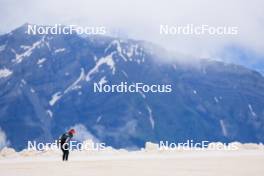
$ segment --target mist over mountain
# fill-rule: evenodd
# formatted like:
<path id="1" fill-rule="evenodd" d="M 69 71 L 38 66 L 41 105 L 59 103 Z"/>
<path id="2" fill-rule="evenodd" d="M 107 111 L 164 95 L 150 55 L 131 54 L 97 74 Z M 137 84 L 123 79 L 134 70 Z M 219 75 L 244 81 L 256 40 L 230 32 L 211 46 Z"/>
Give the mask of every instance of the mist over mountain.
<path id="1" fill-rule="evenodd" d="M 91 36 L 85 37 L 74 34 L 70 35 L 27 35 L 26 24 L 0 37 L 0 126 L 11 146 L 19 150 L 26 146 L 28 140 L 47 141 L 58 139 L 59 135 L 72 126 L 81 126 L 85 133 L 94 138 L 116 148 L 129 148 L 142 147 L 146 141 L 157 142 L 161 141 L 182 142 L 189 140 L 199 141 L 203 140 L 228 142 L 232 141 L 249 142 L 264 142 L 264 78 L 260 73 L 238 65 L 209 60 L 195 60 L 195 63 L 189 64 L 183 62 L 171 53 L 148 42 L 102 36 Z M 166 93 L 147 93 L 141 92 L 135 93 L 93 93 L 94 83 L 109 84 L 121 84 L 119 82 L 153 84 L 172 84 L 172 92 Z"/>

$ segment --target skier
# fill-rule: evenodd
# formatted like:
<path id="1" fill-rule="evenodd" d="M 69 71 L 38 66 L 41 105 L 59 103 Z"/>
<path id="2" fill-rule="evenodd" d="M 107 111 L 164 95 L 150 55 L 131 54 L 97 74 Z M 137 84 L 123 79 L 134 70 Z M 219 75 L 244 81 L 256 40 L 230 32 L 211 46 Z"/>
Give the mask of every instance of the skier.
<path id="1" fill-rule="evenodd" d="M 62 160 L 64 161 L 68 161 L 69 149 L 69 142 L 75 133 L 76 133 L 74 129 L 73 129 L 69 130 L 69 131 L 65 133 L 61 136 L 59 141 L 60 147 L 63 153 Z"/>

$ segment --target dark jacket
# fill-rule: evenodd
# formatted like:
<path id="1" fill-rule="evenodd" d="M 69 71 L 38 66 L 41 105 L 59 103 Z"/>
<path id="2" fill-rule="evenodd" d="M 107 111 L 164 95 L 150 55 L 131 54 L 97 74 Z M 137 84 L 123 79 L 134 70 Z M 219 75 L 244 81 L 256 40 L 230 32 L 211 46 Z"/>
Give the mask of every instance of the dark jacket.
<path id="1" fill-rule="evenodd" d="M 73 136 L 73 134 L 67 132 L 63 134 L 60 138 L 60 145 L 62 145 L 69 142 Z"/>

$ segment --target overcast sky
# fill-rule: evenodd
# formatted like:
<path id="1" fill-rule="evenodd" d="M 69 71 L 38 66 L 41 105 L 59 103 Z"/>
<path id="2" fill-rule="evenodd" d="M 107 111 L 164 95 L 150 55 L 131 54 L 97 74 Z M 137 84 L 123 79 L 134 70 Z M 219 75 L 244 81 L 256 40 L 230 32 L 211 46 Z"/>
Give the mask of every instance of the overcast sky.
<path id="1" fill-rule="evenodd" d="M 102 25 L 110 29 L 120 29 L 122 33 L 131 38 L 148 40 L 172 50 L 185 54 L 190 54 L 199 57 L 220 57 L 227 47 L 234 46 L 244 49 L 248 52 L 253 53 L 261 59 L 264 54 L 264 9 L 264 0 L 253 0 L 249 1 L 239 0 L 186 0 L 182 1 L 170 0 L 77 0 L 47 0 L 43 1 L 33 0 L 0 0 L 0 19 L 1 23 L 0 30 L 1 33 L 7 32 L 27 22 L 37 24 L 74 24 L 83 26 Z M 179 25 L 193 24 L 197 25 L 201 25 L 205 24 L 215 26 L 237 26 L 239 31 L 238 35 L 215 36 L 203 35 L 204 36 L 188 35 L 164 36 L 159 34 L 159 30 L 160 24 Z"/>

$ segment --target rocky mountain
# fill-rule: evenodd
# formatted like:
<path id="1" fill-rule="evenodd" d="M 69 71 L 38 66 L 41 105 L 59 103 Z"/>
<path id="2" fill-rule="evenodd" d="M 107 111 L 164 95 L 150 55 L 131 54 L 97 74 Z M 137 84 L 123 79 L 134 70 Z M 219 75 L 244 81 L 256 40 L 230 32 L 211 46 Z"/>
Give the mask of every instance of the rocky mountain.
<path id="1" fill-rule="evenodd" d="M 0 127 L 5 134 L 11 146 L 19 150 L 26 146 L 28 140 L 47 141 L 57 139 L 59 135 L 72 126 L 81 126 L 85 133 L 100 141 L 117 148 L 133 148 L 143 146 L 146 140 L 156 142 L 160 141 L 183 142 L 190 140 L 199 141 L 203 140 L 228 142 L 232 141 L 249 142 L 264 142 L 264 77 L 257 72 L 244 67 L 211 60 L 196 60 L 191 63 L 182 62 L 182 59 L 163 49 L 148 42 L 102 36 L 91 36 L 85 37 L 74 34 L 70 35 L 30 35 L 26 33 L 26 24 L 0 37 Z M 140 82 L 148 85 L 157 84 L 170 84 L 173 92 L 163 93 L 138 92 L 130 93 L 111 92 L 99 93 L 93 91 L 94 83 L 109 84 L 119 84 L 125 82 L 132 84 Z"/>

